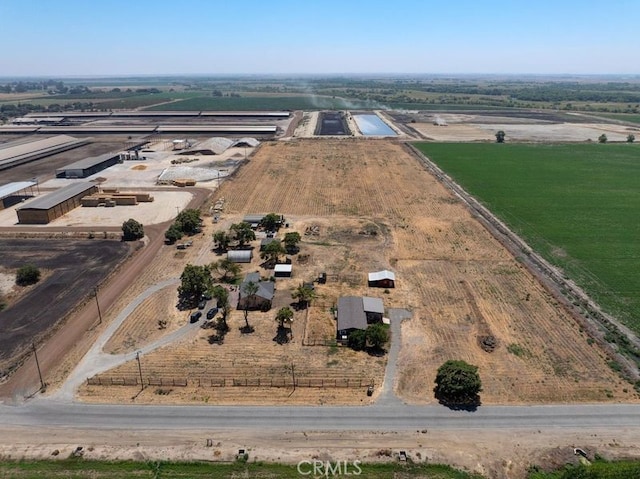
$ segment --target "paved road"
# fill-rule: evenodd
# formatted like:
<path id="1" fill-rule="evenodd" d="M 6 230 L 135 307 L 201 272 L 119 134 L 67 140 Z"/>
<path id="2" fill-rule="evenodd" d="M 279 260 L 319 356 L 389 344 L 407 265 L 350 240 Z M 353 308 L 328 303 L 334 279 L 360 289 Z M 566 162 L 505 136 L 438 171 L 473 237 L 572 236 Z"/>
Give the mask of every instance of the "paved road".
<path id="1" fill-rule="evenodd" d="M 572 405 L 538 406 L 482 406 L 475 411 L 454 411 L 441 406 L 410 406 L 404 405 L 352 407 L 290 407 L 202 406 L 174 406 L 98 405 L 72 403 L 39 398 L 18 406 L 0 405 L 0 430 L 5 426 L 31 426 L 38 427 L 55 426 L 92 429 L 97 428 L 129 430 L 170 430 L 211 428 L 220 429 L 254 429 L 300 431 L 379 430 L 466 429 L 499 428 L 511 429 L 572 428 L 640 428 L 640 405 Z"/>

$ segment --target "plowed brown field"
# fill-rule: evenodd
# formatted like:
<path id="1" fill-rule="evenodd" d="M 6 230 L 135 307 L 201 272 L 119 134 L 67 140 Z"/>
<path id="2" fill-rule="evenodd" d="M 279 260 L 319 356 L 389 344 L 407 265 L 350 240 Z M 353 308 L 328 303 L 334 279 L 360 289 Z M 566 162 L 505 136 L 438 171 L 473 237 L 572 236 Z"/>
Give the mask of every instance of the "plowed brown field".
<path id="1" fill-rule="evenodd" d="M 282 212 L 293 230 L 303 233 L 311 225 L 317 226 L 313 235 L 303 235 L 300 255 L 294 257 L 294 279 L 276 283 L 283 305 L 296 285 L 327 271 L 330 281 L 317 287 L 318 297 L 309 313 L 296 313 L 293 344 L 280 347 L 270 340 L 275 333 L 273 312 L 252 314 L 256 334 L 242 337 L 237 328 L 243 323 L 239 311 L 233 315 L 231 332 L 222 346 L 208 344 L 205 331 L 187 341 L 147 355 L 143 363 L 147 370 L 192 377 L 202 376 L 217 365 L 243 373 L 247 367 L 278 368 L 277 374 L 288 374 L 285 365 L 293 362 L 309 374 L 345 374 L 371 377 L 380 385 L 385 361 L 341 348 L 303 346 L 301 341 L 321 341 L 332 332 L 330 310 L 339 296 L 364 294 L 383 298 L 386 307 L 407 307 L 414 316 L 403 323 L 396 392 L 408 402 L 433 402 L 433 382 L 438 366 L 448 359 L 463 359 L 478 366 L 484 387 L 482 403 L 507 403 L 636 400 L 632 387 L 622 381 L 608 366 L 607 359 L 543 287 L 468 212 L 399 142 L 388 140 L 319 140 L 265 143 L 231 180 L 225 182 L 215 197 L 225 197 L 225 219 L 235 223 L 248 213 Z M 233 398 L 213 388 L 190 395 L 192 400 L 233 402 L 268 396 L 276 402 L 281 394 L 236 387 Z M 366 287 L 366 272 L 383 268 L 393 269 L 397 276 L 396 288 L 387 293 Z M 326 392 L 309 399 L 315 402 L 360 402 L 341 393 Z M 486 352 L 478 346 L 477 335 L 488 331 L 498 340 L 494 352 Z M 135 374 L 134 362 L 121 367 L 113 373 Z M 85 388 L 85 396 L 98 396 L 104 387 Z M 160 401 L 148 390 L 146 400 Z"/>

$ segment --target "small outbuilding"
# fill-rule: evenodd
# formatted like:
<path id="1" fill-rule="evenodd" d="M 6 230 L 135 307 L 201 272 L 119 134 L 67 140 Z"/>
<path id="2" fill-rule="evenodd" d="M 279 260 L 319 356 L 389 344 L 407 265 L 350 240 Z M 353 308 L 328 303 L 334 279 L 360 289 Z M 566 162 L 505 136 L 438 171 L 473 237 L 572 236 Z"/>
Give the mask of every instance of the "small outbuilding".
<path id="1" fill-rule="evenodd" d="M 227 258 L 231 261 L 235 263 L 250 263 L 252 259 L 252 250 L 229 250 L 227 253 Z"/>
<path id="2" fill-rule="evenodd" d="M 368 274 L 368 284 L 370 287 L 389 288 L 395 288 L 395 275 L 392 271 L 384 270 L 376 272 L 372 272 Z"/>
<path id="3" fill-rule="evenodd" d="M 292 275 L 292 264 L 276 264 L 274 268 L 274 276 L 277 278 L 291 277 Z"/>

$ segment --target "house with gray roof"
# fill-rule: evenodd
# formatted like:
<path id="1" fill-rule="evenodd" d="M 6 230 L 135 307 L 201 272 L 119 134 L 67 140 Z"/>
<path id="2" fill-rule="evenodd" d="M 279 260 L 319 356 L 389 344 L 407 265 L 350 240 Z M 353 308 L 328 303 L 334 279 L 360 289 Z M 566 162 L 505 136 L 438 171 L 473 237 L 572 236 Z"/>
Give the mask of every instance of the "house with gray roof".
<path id="1" fill-rule="evenodd" d="M 380 298 L 349 296 L 339 298 L 337 312 L 337 341 L 341 343 L 347 343 L 349 334 L 356 330 L 366 330 L 369 324 L 381 322 L 384 314 L 384 304 Z"/>
<path id="2" fill-rule="evenodd" d="M 275 294 L 275 283 L 271 281 L 262 281 L 259 273 L 255 272 L 253 273 L 248 273 L 239 288 L 239 294 L 237 308 L 241 310 L 255 310 L 268 311 L 271 307 L 272 301 Z M 256 284 L 258 288 L 255 294 L 247 294 L 245 287 L 248 283 L 252 283 Z"/>

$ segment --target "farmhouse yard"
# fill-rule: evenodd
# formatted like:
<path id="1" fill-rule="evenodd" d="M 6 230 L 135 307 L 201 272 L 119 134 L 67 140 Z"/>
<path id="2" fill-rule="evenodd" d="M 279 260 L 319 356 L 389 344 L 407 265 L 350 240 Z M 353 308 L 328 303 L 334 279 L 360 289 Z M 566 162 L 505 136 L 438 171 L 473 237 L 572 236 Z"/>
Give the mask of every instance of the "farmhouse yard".
<path id="1" fill-rule="evenodd" d="M 148 386 L 135 400 L 145 402 L 273 403 L 360 404 L 367 401 L 364 388 L 298 388 L 294 393 L 287 387 L 252 388 L 249 378 L 284 379 L 297 373 L 299 379 L 372 380 L 378 389 L 383 379 L 386 357 L 378 358 L 331 345 L 305 345 L 329 340 L 333 330 L 331 309 L 340 295 L 368 295 L 382 298 L 386 307 L 408 308 L 413 318 L 403 321 L 396 387 L 398 396 L 411 403 L 434 402 L 432 389 L 436 370 L 447 359 L 462 359 L 479 366 L 484 388 L 481 398 L 484 404 L 635 400 L 633 388 L 617 376 L 607 364 L 607 359 L 556 301 L 470 214 L 460 202 L 424 170 L 407 148 L 395 140 L 307 140 L 265 143 L 245 165 L 215 193 L 211 204 L 224 197 L 221 224 L 207 224 L 202 242 L 189 252 L 203 264 L 216 259 L 206 242 L 213 231 L 239 221 L 245 214 L 275 212 L 284 215 L 291 231 L 301 233 L 300 254 L 292 256 L 294 277 L 276 282 L 277 308 L 291 301 L 291 291 L 303 281 L 309 281 L 326 271 L 328 283 L 315 285 L 318 296 L 309 309 L 295 312 L 292 342 L 282 346 L 274 343 L 276 307 L 268 312 L 249 312 L 249 322 L 257 331 L 245 336 L 238 330 L 244 323 L 242 310 L 231 313 L 230 330 L 222 344 L 208 344 L 212 330 L 202 329 L 194 336 L 141 357 L 143 375 L 154 378 L 155 385 L 162 377 L 186 380 L 187 385 Z M 84 385 L 80 393 L 85 400 L 130 399 L 141 387 Z M 396 287 L 388 292 L 367 287 L 366 273 L 388 268 L 396 272 Z M 138 365 L 133 361 L 105 373 L 104 377 L 136 377 Z M 246 386 L 226 387 L 211 386 L 221 376 L 232 380 L 246 378 Z M 178 277 L 185 262 L 171 257 L 173 277 Z M 489 353 L 478 339 L 491 336 L 495 348 Z M 257 259 L 244 272 L 260 270 Z M 165 267 L 175 250 L 165 249 Z M 129 320 L 140 321 L 144 314 L 137 312 Z M 148 315 L 158 314 L 150 307 Z"/>

